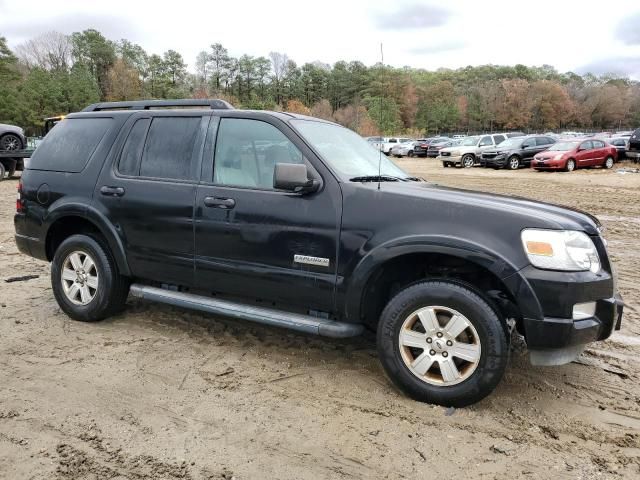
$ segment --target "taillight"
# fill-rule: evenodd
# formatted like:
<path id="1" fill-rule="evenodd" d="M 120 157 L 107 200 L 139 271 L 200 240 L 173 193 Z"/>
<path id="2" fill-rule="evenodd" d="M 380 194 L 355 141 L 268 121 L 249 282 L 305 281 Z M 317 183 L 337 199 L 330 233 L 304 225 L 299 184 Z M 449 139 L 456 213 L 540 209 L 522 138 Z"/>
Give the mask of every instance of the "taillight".
<path id="1" fill-rule="evenodd" d="M 22 185 L 21 181 L 19 181 L 17 187 L 16 211 L 18 213 L 24 213 L 26 209 L 24 200 L 22 198 Z"/>

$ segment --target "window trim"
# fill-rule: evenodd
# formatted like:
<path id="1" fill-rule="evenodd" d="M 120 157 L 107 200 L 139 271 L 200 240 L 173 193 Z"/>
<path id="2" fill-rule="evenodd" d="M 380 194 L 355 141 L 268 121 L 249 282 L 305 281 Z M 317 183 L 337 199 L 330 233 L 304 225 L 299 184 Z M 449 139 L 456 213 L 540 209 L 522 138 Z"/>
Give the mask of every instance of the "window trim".
<path id="1" fill-rule="evenodd" d="M 284 190 L 270 188 L 256 187 L 237 185 L 229 185 L 214 182 L 216 154 L 221 122 L 225 119 L 230 119 L 259 121 L 271 126 L 278 131 L 291 143 L 299 150 L 312 178 L 320 182 L 320 186 L 316 192 L 317 193 L 322 191 L 324 187 L 324 179 L 317 169 L 309 159 L 301 147 L 300 143 L 274 122 L 272 122 L 270 117 L 264 118 L 258 118 L 249 116 L 229 115 L 220 114 L 222 115 L 215 115 L 209 125 L 206 141 L 205 150 L 202 156 L 202 162 L 201 175 L 199 184 L 205 186 L 238 190 L 274 193 L 284 195 L 293 195 L 297 196 L 300 194 Z M 207 161 L 210 154 L 211 162 Z M 210 163 L 210 168 L 205 164 Z M 211 135 L 211 141 L 209 141 L 209 135 Z"/>

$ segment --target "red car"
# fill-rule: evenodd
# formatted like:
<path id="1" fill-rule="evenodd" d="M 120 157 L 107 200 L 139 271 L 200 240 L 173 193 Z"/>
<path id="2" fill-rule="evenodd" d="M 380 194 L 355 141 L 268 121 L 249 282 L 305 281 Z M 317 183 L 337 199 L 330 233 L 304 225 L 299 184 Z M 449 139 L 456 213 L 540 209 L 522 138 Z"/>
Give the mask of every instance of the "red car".
<path id="1" fill-rule="evenodd" d="M 587 139 L 583 140 L 570 140 L 560 141 L 544 151 L 536 155 L 531 163 L 531 167 L 537 170 L 559 170 L 572 171 L 577 168 L 601 166 L 608 169 L 612 168 L 617 157 L 617 151 L 615 147 L 608 144 L 601 140 L 593 139 Z"/>

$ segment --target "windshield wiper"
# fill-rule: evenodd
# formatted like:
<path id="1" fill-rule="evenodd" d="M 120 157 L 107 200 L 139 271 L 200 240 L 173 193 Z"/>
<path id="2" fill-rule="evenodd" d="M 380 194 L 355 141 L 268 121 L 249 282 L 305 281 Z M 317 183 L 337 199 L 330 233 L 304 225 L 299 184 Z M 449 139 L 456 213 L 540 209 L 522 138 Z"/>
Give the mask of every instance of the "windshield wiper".
<path id="1" fill-rule="evenodd" d="M 417 177 L 397 177 L 389 175 L 366 175 L 364 176 L 358 176 L 348 179 L 352 182 L 385 182 L 408 181 L 420 181 L 421 179 Z"/>

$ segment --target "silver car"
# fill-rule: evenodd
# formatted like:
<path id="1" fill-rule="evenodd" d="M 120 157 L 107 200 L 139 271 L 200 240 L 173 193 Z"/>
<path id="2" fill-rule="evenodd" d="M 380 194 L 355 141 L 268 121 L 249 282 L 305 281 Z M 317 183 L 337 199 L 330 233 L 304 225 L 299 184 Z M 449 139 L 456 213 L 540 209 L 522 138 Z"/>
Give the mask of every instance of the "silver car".
<path id="1" fill-rule="evenodd" d="M 0 124 L 0 151 L 5 151 L 20 150 L 26 147 L 26 138 L 23 129 L 16 126 L 5 124 Z"/>

